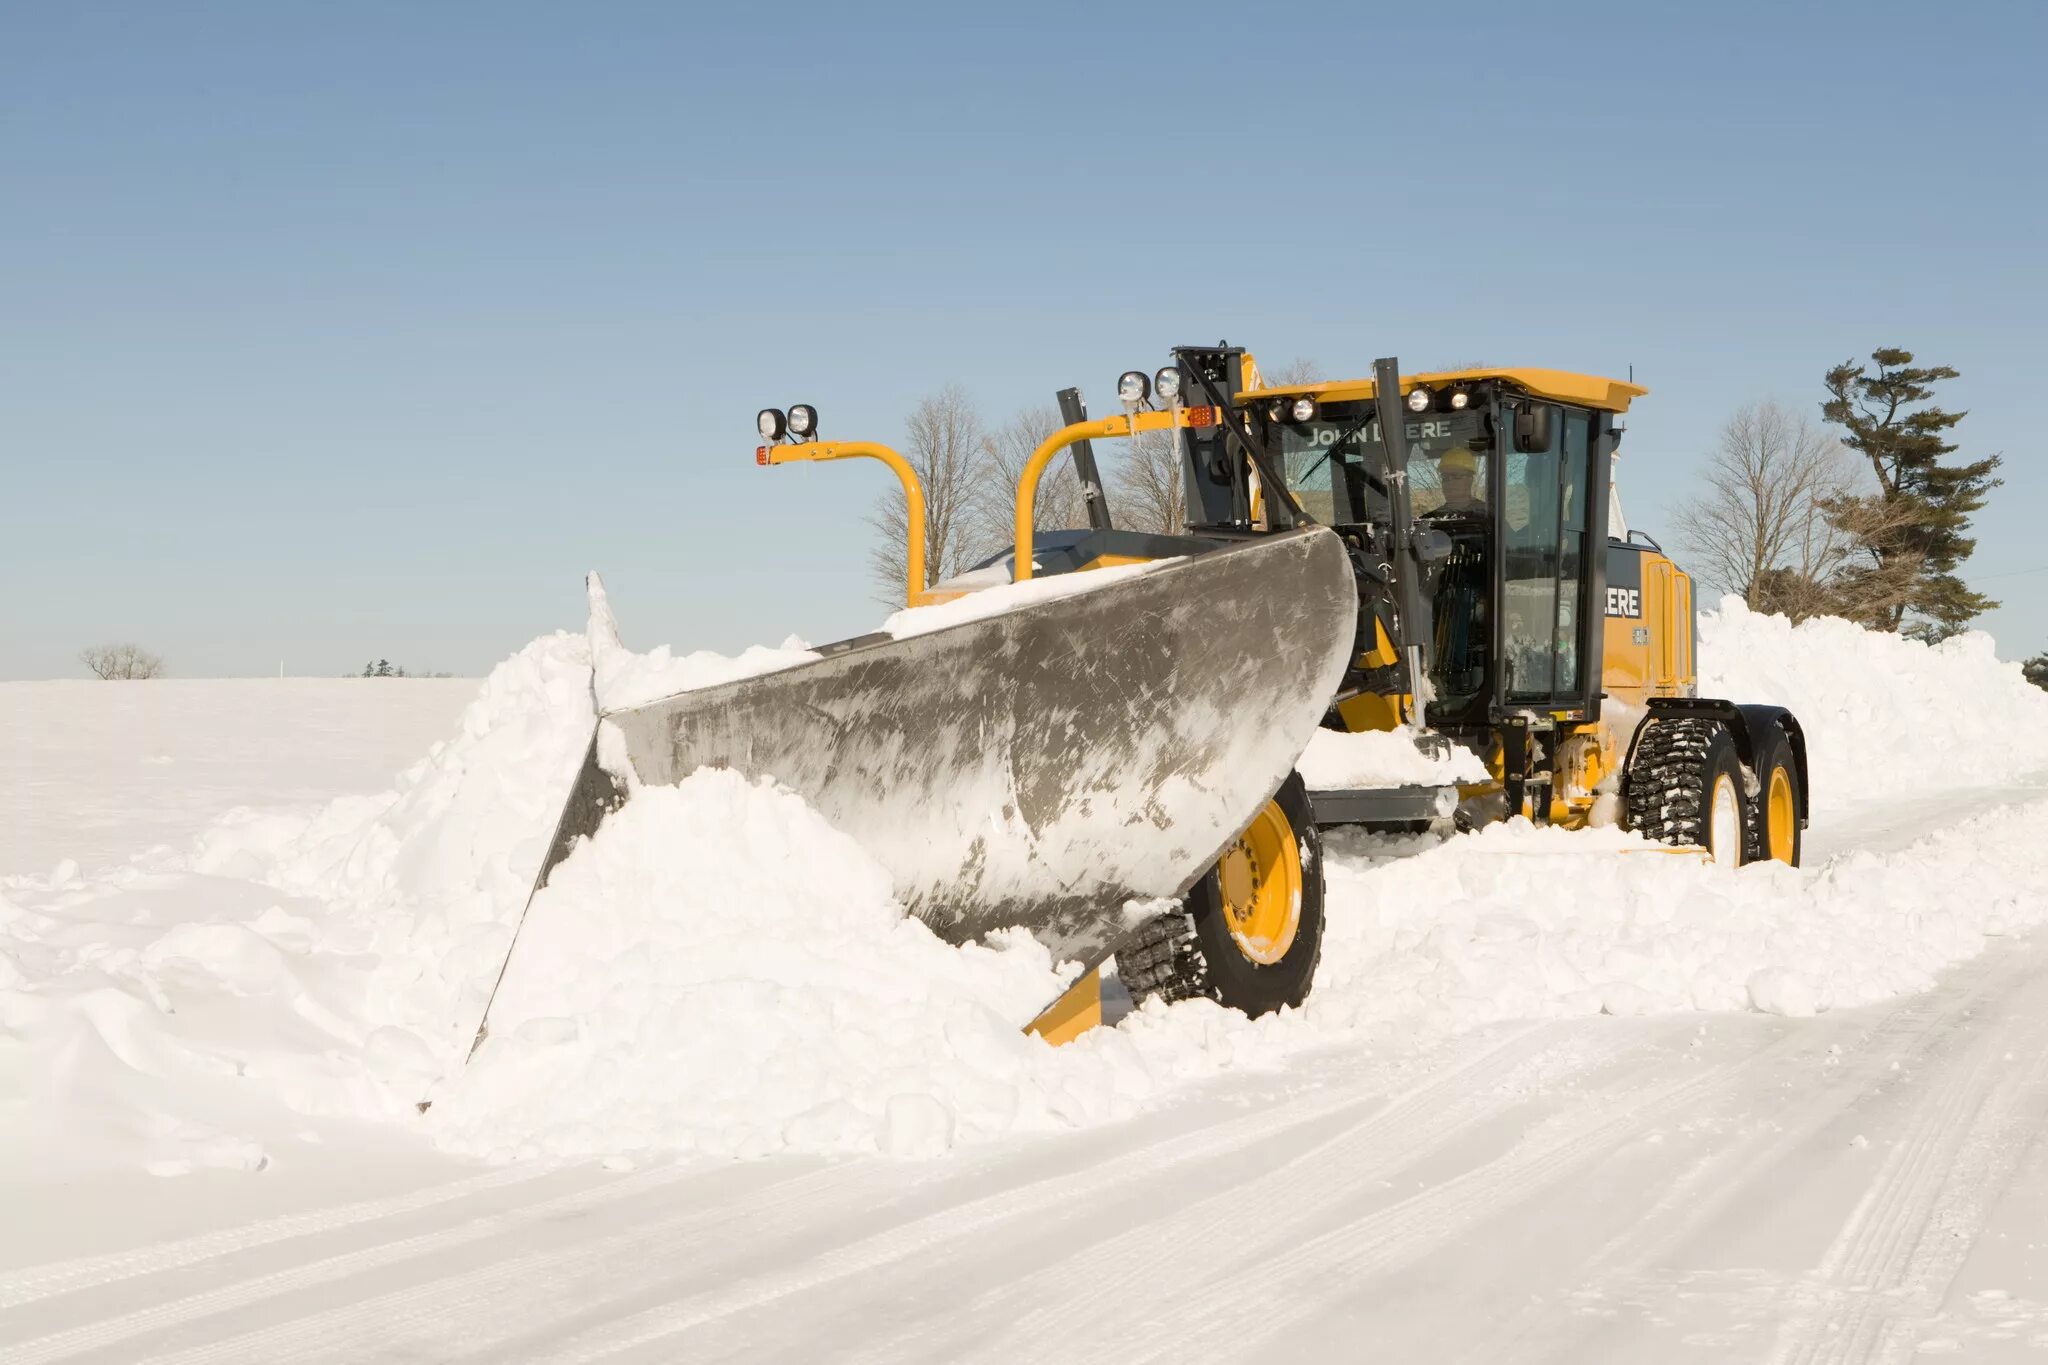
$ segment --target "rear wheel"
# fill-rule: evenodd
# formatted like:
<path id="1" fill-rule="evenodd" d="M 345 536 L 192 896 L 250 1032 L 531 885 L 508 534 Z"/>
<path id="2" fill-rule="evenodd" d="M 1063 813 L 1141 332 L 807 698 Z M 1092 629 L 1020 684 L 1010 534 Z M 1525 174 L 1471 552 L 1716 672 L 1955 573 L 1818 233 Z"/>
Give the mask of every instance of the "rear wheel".
<path id="1" fill-rule="evenodd" d="M 1771 725 L 1767 736 L 1761 741 L 1758 765 L 1761 809 L 1758 820 L 1759 856 L 1798 867 L 1801 854 L 1801 830 L 1799 811 L 1803 801 L 1799 771 L 1791 746 L 1782 729 Z"/>
<path id="2" fill-rule="evenodd" d="M 1629 773 L 1628 826 L 1661 843 L 1705 848 L 1715 863 L 1738 867 L 1762 855 L 1757 802 L 1748 790 L 1730 731 L 1718 721 L 1699 718 L 1653 719 L 1639 741 Z"/>
<path id="3" fill-rule="evenodd" d="M 1295 773 L 1185 898 L 1183 908 L 1148 922 L 1117 955 L 1119 975 L 1135 1002 L 1156 996 L 1168 1001 L 1204 997 L 1255 1016 L 1302 1003 L 1308 994 L 1321 949 L 1324 891 L 1322 847 L 1304 784 Z"/>

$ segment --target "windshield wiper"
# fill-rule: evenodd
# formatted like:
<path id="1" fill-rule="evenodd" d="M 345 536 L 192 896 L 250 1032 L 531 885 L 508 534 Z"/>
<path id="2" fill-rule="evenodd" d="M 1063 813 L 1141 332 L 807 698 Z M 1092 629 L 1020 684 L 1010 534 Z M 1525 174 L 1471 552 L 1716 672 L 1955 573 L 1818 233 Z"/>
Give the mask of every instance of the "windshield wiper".
<path id="1" fill-rule="evenodd" d="M 1329 460 L 1332 452 L 1325 451 L 1309 466 L 1294 477 L 1290 480 L 1297 485 L 1304 484 Z"/>
<path id="2" fill-rule="evenodd" d="M 1339 455 L 1344 444 L 1357 436 L 1372 419 L 1368 417 L 1341 432 L 1316 461 L 1291 480 L 1294 485 L 1302 485 L 1334 456 Z M 1383 495 L 1388 495 L 1390 491 L 1388 484 L 1374 473 L 1361 457 L 1359 464 L 1359 473 L 1373 489 Z"/>

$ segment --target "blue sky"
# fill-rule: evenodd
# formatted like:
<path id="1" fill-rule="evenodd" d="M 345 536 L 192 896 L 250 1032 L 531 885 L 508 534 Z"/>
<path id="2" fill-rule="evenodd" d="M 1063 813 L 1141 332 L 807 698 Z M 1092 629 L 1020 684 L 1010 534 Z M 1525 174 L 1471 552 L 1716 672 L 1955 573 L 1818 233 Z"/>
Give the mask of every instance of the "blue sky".
<path id="1" fill-rule="evenodd" d="M 754 467 L 754 409 L 810 400 L 832 435 L 893 440 L 918 396 L 956 380 L 996 419 L 1076 382 L 1102 407 L 1118 370 L 1159 365 L 1172 343 L 1230 338 L 1271 361 L 1310 356 L 1336 376 L 1396 353 L 1414 368 L 1466 359 L 1634 374 L 1653 391 L 1632 416 L 1623 473 L 1633 521 L 1656 532 L 1730 408 L 1757 396 L 1814 404 L 1829 364 L 1892 343 L 1958 368 L 1964 452 L 2008 459 L 1969 576 L 2008 605 L 1986 620 L 2008 658 L 2048 650 L 2048 482 L 2031 447 L 2048 332 L 2040 222 L 2048 202 L 2048 106 L 2037 69 L 2048 21 L 2034 4 L 1794 6 L 1362 7 L 789 7 L 441 5 L 82 5 L 0 9 L 0 576 L 0 677 L 76 676 L 79 646 L 130 637 L 165 654 L 176 674 L 340 673 L 380 655 L 419 670 L 480 671 L 542 630 L 581 626 L 580 573 L 605 570 L 629 643 L 727 649 L 796 632 L 821 641 L 871 626 L 862 517 L 886 476 L 869 465 Z"/>

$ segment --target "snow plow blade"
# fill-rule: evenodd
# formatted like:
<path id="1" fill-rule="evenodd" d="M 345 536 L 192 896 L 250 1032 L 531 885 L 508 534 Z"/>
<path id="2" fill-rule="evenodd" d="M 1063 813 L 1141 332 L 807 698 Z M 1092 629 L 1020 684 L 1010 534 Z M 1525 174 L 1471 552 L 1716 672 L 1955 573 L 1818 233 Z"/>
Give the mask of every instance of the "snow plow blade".
<path id="1" fill-rule="evenodd" d="M 774 779 L 802 796 L 888 869 L 900 901 L 944 939 L 958 944 L 1008 926 L 1027 927 L 1061 959 L 1093 967 L 1112 952 L 1128 926 L 1124 903 L 1182 895 L 1276 792 L 1323 717 L 1352 647 L 1356 608 L 1354 577 L 1339 539 L 1313 527 L 1222 547 L 1104 587 L 899 639 L 874 635 L 827 648 L 818 661 L 605 713 L 536 884 L 639 785 L 675 784 L 703 765 Z M 632 781 L 622 783 L 599 759 L 630 765 Z"/>

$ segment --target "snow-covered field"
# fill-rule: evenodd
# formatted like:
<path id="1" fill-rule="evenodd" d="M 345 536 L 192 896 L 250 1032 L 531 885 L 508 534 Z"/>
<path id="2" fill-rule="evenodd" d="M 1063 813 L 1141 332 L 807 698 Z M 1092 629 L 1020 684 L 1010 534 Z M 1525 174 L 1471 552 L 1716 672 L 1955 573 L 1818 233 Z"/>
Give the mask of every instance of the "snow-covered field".
<path id="1" fill-rule="evenodd" d="M 1717 869 L 1619 835 L 1500 828 L 1454 841 L 1331 839 L 1329 938 L 1309 1007 L 1255 1023 L 1203 1004 L 1147 1008 L 1058 1051 L 1013 1029 L 1061 978 L 1028 939 L 954 951 L 894 913 L 880 869 L 792 796 L 721 773 L 639 795 L 538 897 L 481 1052 L 460 1065 L 589 725 L 589 653 L 581 636 L 544 638 L 476 683 L 396 681 L 0 685 L 0 1271 L 0 1360 L 966 1358 L 1865 1359 L 1953 1349 L 1967 1358 L 2048 1358 L 2048 958 L 2031 932 L 2048 914 L 2048 703 L 1976 638 L 1929 649 L 1824 621 L 1796 629 L 1733 608 L 1702 622 L 1708 687 L 1792 705 L 1807 726 L 1817 790 L 1806 868 Z"/>

